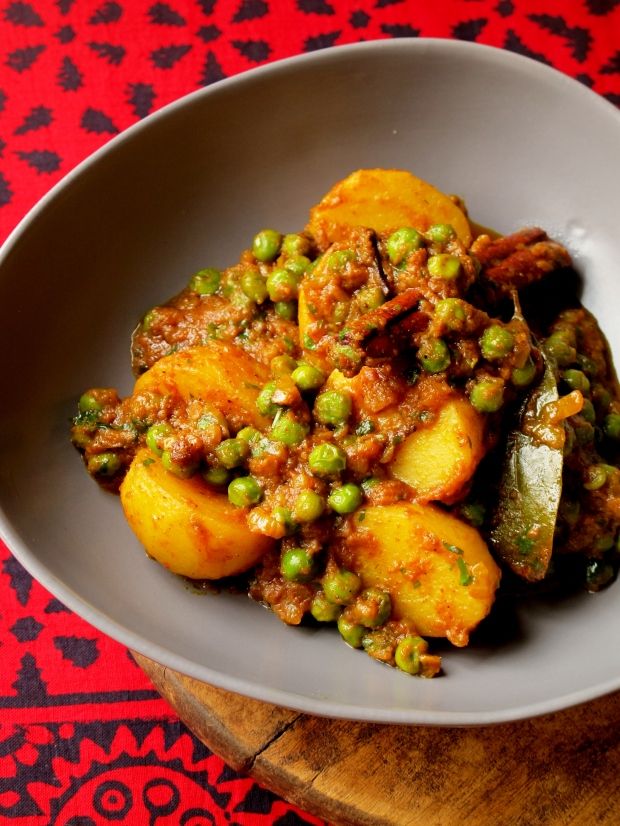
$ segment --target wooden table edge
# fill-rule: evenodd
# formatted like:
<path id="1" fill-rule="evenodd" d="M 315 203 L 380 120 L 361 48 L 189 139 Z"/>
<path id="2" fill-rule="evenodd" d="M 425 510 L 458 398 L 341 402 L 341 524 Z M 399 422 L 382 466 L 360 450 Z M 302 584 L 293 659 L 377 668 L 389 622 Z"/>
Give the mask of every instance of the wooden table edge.
<path id="1" fill-rule="evenodd" d="M 481 727 L 442 728 L 365 723 L 315 717 L 228 692 L 186 676 L 133 652 L 138 664 L 192 732 L 233 769 L 249 775 L 276 794 L 336 826 L 450 826 L 464 822 L 484 826 L 521 824 L 531 826 L 580 826 L 587 823 L 618 825 L 620 814 L 620 691 L 584 704 L 533 719 Z"/>

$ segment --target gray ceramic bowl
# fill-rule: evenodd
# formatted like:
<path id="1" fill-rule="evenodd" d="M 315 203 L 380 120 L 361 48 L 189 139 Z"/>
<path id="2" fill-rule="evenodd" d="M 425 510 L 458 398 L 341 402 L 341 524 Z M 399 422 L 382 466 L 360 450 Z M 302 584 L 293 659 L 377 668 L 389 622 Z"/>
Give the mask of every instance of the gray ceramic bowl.
<path id="1" fill-rule="evenodd" d="M 0 494 L 2 535 L 24 566 L 63 602 L 109 635 L 170 667 L 231 690 L 312 713 L 397 723 L 476 724 L 516 719 L 557 709 L 620 688 L 620 582 L 596 597 L 584 594 L 552 604 L 543 600 L 523 606 L 508 629 L 499 616 L 490 624 L 498 639 L 445 654 L 445 676 L 431 681 L 410 678 L 344 646 L 335 632 L 291 629 L 244 596 L 195 594 L 145 556 L 126 525 L 118 501 L 90 482 L 68 438 L 68 424 L 81 389 L 97 384 L 131 389 L 128 347 L 130 331 L 145 309 L 176 292 L 198 267 L 229 265 L 257 230 L 267 224 L 291 231 L 303 227 L 309 208 L 336 181 L 358 167 L 407 168 L 441 188 L 464 196 L 475 219 L 505 232 L 536 222 L 568 245 L 585 279 L 584 301 L 597 314 L 620 359 L 619 196 L 620 114 L 587 89 L 538 63 L 494 49 L 449 41 L 406 40 L 337 48 L 267 66 L 190 95 L 128 130 L 74 171 L 39 204 L 7 242 L 0 257 L 0 348 L 3 358 L 0 410 Z"/>

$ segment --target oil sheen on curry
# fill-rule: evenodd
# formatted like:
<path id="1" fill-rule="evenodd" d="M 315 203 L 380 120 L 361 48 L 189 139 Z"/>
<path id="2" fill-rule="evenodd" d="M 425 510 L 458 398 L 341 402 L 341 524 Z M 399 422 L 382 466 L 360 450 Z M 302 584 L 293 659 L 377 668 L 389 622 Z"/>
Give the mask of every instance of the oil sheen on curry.
<path id="1" fill-rule="evenodd" d="M 607 345 L 593 316 L 575 300 L 575 275 L 567 250 L 535 226 L 501 237 L 470 224 L 463 203 L 402 170 L 361 169 L 335 185 L 313 209 L 303 232 L 283 234 L 273 228 L 259 230 L 235 264 L 223 270 L 208 267 L 195 273 L 180 294 L 147 312 L 132 335 L 132 365 L 137 378 L 132 395 L 122 399 L 113 388 L 92 388 L 82 394 L 71 434 L 90 474 L 109 490 L 118 491 L 127 520 L 149 556 L 181 577 L 239 587 L 289 625 L 310 624 L 335 627 L 347 644 L 409 674 L 431 677 L 441 671 L 441 659 L 431 646 L 436 637 L 462 648 L 492 609 L 499 588 L 522 592 L 549 584 L 580 581 L 589 590 L 598 590 L 616 578 L 620 516 L 620 401 Z"/>

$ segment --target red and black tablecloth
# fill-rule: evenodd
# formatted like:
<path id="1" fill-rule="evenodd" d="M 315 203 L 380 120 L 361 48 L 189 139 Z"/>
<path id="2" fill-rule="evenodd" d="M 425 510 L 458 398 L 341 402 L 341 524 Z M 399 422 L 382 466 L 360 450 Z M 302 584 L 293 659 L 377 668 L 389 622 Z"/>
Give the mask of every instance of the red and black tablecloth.
<path id="1" fill-rule="evenodd" d="M 620 0 L 289 0 L 0 0 L 0 242 L 48 189 L 82 159 L 126 127 L 182 95 L 268 61 L 336 45 L 380 38 L 421 37 L 455 38 L 500 46 L 557 67 L 620 106 Z M 296 825 L 321 823 L 231 770 L 185 728 L 133 661 L 129 652 L 88 625 L 32 580 L 7 549 L 0 545 L 0 823 L 12 826 L 100 826 L 106 824 L 202 826 L 208 824 Z"/>

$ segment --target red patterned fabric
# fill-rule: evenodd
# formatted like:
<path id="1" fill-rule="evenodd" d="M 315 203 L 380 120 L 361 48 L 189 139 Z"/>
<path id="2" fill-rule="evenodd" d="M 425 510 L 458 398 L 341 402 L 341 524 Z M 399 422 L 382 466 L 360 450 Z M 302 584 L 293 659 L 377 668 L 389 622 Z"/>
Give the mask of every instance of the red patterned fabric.
<path id="1" fill-rule="evenodd" d="M 165 0 L 0 0 L 0 242 L 39 198 L 73 166 L 127 126 L 187 92 L 268 61 L 337 44 L 391 37 L 452 37 L 504 47 L 557 67 L 620 106 L 620 0 L 435 0 L 352 0 Z M 65 608 L 30 577 L 4 547 L 0 548 L 0 822 L 18 826 L 97 826 L 111 822 L 136 826 L 239 824 L 290 826 L 321 823 L 231 770 L 187 731 L 166 703 L 159 698 L 126 649 L 99 633 Z"/>

